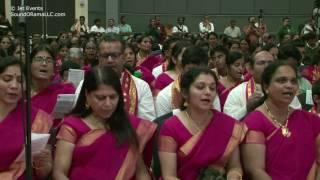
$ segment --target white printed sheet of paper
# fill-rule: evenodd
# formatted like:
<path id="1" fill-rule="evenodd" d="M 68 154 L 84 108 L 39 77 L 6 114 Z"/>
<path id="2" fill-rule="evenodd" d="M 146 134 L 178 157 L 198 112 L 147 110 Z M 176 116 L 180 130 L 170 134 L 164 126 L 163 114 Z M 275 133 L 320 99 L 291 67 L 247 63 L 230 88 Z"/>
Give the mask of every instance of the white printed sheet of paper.
<path id="1" fill-rule="evenodd" d="M 73 83 L 74 87 L 77 87 L 79 85 L 80 81 L 82 81 L 84 78 L 85 72 L 84 70 L 76 69 L 69 69 L 68 74 L 68 81 Z"/>
<path id="2" fill-rule="evenodd" d="M 45 148 L 48 142 L 50 135 L 51 134 L 45 134 L 47 133 L 42 134 L 36 133 L 31 133 L 31 150 L 32 156 L 38 153 Z M 16 159 L 15 161 L 17 162 L 20 161 L 24 161 L 25 159 L 25 148 L 23 148 L 23 150 L 20 154 Z"/>
<path id="3" fill-rule="evenodd" d="M 63 118 L 65 114 L 69 113 L 72 109 L 74 105 L 74 102 L 76 98 L 76 95 L 74 94 L 59 94 L 57 98 L 57 101 L 55 106 L 52 112 L 52 116 L 57 119 L 61 119 Z"/>

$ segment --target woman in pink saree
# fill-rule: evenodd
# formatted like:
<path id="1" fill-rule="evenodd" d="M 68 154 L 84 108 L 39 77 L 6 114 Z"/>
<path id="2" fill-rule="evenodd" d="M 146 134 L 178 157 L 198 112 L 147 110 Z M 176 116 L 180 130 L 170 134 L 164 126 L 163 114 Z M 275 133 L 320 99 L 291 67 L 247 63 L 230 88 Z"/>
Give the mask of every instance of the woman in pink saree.
<path id="1" fill-rule="evenodd" d="M 228 72 L 226 77 L 221 77 L 219 80 L 217 88 L 217 92 L 219 96 L 220 99 L 221 109 L 223 109 L 226 100 L 230 91 L 239 84 L 243 81 L 243 73 L 245 68 L 244 65 L 244 57 L 241 53 L 237 52 L 230 52 L 227 57 L 226 62 L 227 68 L 227 72 Z"/>
<path id="2" fill-rule="evenodd" d="M 184 52 L 187 47 L 191 46 L 191 43 L 188 41 L 177 41 L 174 45 L 171 51 L 171 58 L 168 64 L 167 71 L 166 71 L 162 73 L 156 78 L 155 82 L 154 95 L 156 96 L 158 93 L 160 91 L 171 83 L 179 77 L 182 71 L 182 66 L 181 62 L 182 60 L 182 56 Z"/>
<path id="3" fill-rule="evenodd" d="M 136 66 L 137 61 L 136 56 L 134 49 L 134 46 L 131 44 L 126 44 L 124 52 L 125 66 L 131 71 L 134 76 L 139 78 L 145 81 L 149 84 L 150 88 L 153 88 L 153 84 L 155 79 L 150 70 L 142 66 Z"/>
<path id="4" fill-rule="evenodd" d="M 153 55 L 151 54 L 152 48 L 152 37 L 147 35 L 142 35 L 142 36 L 138 38 L 137 43 L 138 41 L 138 47 L 139 49 L 136 55 L 137 59 L 136 67 L 137 65 L 137 67 L 141 66 L 147 68 L 151 73 L 153 69 L 153 68 L 162 63 L 162 59 L 157 55 Z"/>
<path id="5" fill-rule="evenodd" d="M 297 78 L 297 73 L 290 65 L 276 62 L 267 66 L 262 75 L 262 88 L 265 96 L 261 99 L 260 105 L 255 110 L 248 114 L 244 121 L 248 128 L 248 132 L 241 150 L 245 172 L 248 179 L 261 180 L 314 180 L 319 178 L 319 150 L 320 118 L 315 115 L 305 111 L 291 109 L 289 105 L 294 97 L 298 89 Z"/>
<path id="6" fill-rule="evenodd" d="M 117 179 L 121 180 L 136 179 L 142 180 L 152 178 L 149 174 L 150 158 L 151 152 L 146 152 L 149 140 L 151 139 L 156 128 L 156 125 L 150 121 L 142 120 L 127 114 L 124 108 L 124 104 L 121 86 L 118 75 L 110 68 L 106 67 L 97 67 L 86 74 L 82 88 L 76 105 L 70 116 L 66 117 L 57 136 L 58 141 L 57 144 L 53 176 L 55 180 L 73 179 L 77 180 L 98 179 Z"/>
<path id="7" fill-rule="evenodd" d="M 31 66 L 32 88 L 31 86 L 32 105 L 37 108 L 41 109 L 49 114 L 51 114 L 56 103 L 58 94 L 73 94 L 75 91 L 75 87 L 70 83 L 55 82 L 53 83 L 52 79 L 54 75 L 54 65 L 53 54 L 50 48 L 46 45 L 39 45 L 32 51 L 30 59 L 32 60 Z"/>
<path id="8" fill-rule="evenodd" d="M 23 175 L 26 165 L 24 159 L 19 158 L 24 151 L 24 127 L 23 116 L 26 113 L 22 111 L 22 105 L 21 101 L 22 93 L 22 77 L 21 62 L 18 60 L 11 57 L 1 59 L 0 64 L 0 110 L 1 108 L 0 117 L 0 141 L 2 144 L 0 150 L 0 180 L 21 180 L 25 179 Z M 34 175 L 33 179 L 44 178 L 48 177 L 48 176 L 51 171 L 52 165 L 51 154 L 49 149 L 43 149 L 40 153 L 33 155 L 33 168 Z M 32 133 L 47 133 L 52 125 L 52 121 L 48 114 L 41 110 L 31 108 Z"/>
<path id="9" fill-rule="evenodd" d="M 159 154 L 163 179 L 174 179 L 193 180 L 199 178 L 207 178 L 214 179 L 220 176 L 227 176 L 228 179 L 239 180 L 242 178 L 242 170 L 241 166 L 238 146 L 244 136 L 245 128 L 242 123 L 238 122 L 232 118 L 222 113 L 212 109 L 212 103 L 216 94 L 216 85 L 217 79 L 214 73 L 209 69 L 193 68 L 182 76 L 180 86 L 183 97 L 185 101 L 183 110 L 165 121 L 161 128 L 159 143 Z M 211 173 L 218 175 L 212 176 L 206 176 Z"/>

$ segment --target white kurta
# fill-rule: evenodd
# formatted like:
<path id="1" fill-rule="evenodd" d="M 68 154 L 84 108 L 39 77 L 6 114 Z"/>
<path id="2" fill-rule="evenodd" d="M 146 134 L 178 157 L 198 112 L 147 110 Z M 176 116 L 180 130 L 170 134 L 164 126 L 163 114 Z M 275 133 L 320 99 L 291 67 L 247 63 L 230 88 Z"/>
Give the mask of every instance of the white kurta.
<path id="1" fill-rule="evenodd" d="M 171 112 L 174 110 L 172 106 L 172 86 L 174 82 L 173 82 L 159 92 L 156 98 L 156 111 L 157 117 L 159 117 L 166 114 Z M 213 105 L 214 109 L 221 111 L 220 101 L 218 96 L 218 94 L 214 100 Z"/>
<path id="2" fill-rule="evenodd" d="M 226 114 L 238 120 L 240 120 L 247 114 L 247 110 L 246 106 L 247 102 L 246 95 L 246 87 L 248 82 L 243 82 L 236 87 L 231 90 L 226 100 L 223 111 Z M 295 97 L 289 106 L 295 109 L 301 109 L 301 105 L 297 97 L 295 95 Z"/>

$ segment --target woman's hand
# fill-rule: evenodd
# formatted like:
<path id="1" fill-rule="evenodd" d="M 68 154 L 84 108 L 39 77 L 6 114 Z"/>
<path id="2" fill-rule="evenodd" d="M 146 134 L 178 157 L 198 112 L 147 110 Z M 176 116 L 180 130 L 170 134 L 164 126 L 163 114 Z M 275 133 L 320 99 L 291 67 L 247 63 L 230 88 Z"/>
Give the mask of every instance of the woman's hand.
<path id="1" fill-rule="evenodd" d="M 45 178 L 51 173 L 52 167 L 52 157 L 51 150 L 48 149 L 50 148 L 48 148 L 41 150 L 39 153 L 34 155 L 33 158 L 33 168 L 35 169 L 36 175 L 40 178 Z"/>

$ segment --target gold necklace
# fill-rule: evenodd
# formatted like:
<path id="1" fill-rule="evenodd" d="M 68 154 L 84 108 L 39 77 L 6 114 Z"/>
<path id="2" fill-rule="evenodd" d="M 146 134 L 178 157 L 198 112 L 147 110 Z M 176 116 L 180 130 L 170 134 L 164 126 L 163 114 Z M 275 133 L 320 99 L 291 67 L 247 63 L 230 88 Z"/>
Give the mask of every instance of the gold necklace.
<path id="1" fill-rule="evenodd" d="M 291 133 L 288 127 L 289 111 L 289 107 L 288 110 L 287 116 L 286 120 L 285 125 L 282 125 L 275 117 L 271 112 L 265 101 L 264 104 L 264 105 L 268 114 L 271 118 L 273 122 L 277 124 L 281 129 L 282 135 L 285 137 L 289 138 L 291 135 Z"/>
<path id="2" fill-rule="evenodd" d="M 185 110 L 185 113 L 188 120 L 192 125 L 195 129 L 196 127 L 196 131 L 199 132 L 201 129 L 193 120 L 190 116 L 187 110 Z"/>

